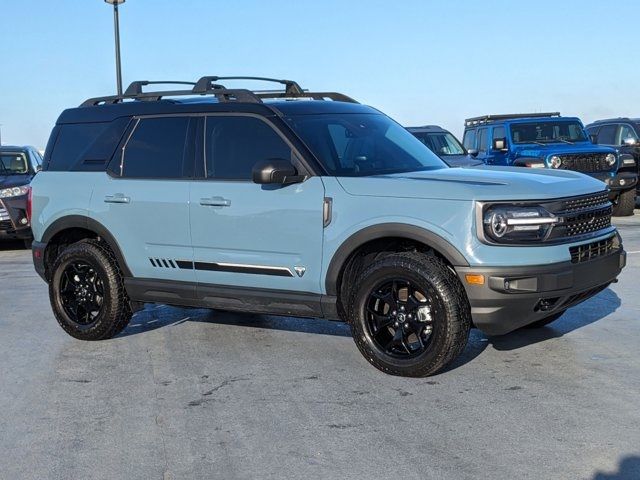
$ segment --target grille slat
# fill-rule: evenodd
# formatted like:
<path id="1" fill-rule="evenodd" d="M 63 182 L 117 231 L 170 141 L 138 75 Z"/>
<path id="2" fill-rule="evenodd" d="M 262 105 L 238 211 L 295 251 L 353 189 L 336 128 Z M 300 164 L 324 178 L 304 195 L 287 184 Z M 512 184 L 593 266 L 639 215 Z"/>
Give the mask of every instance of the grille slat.
<path id="1" fill-rule="evenodd" d="M 570 248 L 571 262 L 574 263 L 582 263 L 611 254 L 620 248 L 615 236 L 610 237 L 610 238 L 595 242 L 576 246 Z"/>
<path id="2" fill-rule="evenodd" d="M 594 194 L 562 199 L 552 202 L 547 205 L 548 210 L 562 220 L 554 227 L 547 240 L 556 241 L 564 239 L 572 239 L 604 230 L 611 227 L 612 205 L 608 197 L 608 192 L 605 191 Z"/>
<path id="3" fill-rule="evenodd" d="M 613 168 L 606 161 L 607 154 L 566 154 L 560 156 L 563 165 L 559 168 L 588 173 L 592 173 L 605 171 L 609 171 Z"/>

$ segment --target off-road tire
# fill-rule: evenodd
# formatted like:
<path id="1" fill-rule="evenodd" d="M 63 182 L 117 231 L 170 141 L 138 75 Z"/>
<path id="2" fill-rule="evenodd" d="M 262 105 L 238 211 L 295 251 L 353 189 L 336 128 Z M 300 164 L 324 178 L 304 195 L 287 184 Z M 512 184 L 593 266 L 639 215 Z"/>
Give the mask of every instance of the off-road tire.
<path id="1" fill-rule="evenodd" d="M 433 254 L 414 252 L 403 252 L 382 256 L 373 261 L 361 271 L 351 287 L 351 293 L 347 308 L 349 320 L 354 340 L 361 353 L 373 366 L 388 374 L 411 377 L 422 377 L 435 374 L 459 356 L 467 344 L 471 323 L 470 307 L 464 288 L 455 274 L 443 260 Z M 442 313 L 433 322 L 433 338 L 427 350 L 412 358 L 399 358 L 389 355 L 379 347 L 370 335 L 365 312 L 370 293 L 380 281 L 398 276 L 409 279 L 412 283 L 432 292 L 442 307 Z"/>
<path id="2" fill-rule="evenodd" d="M 619 194 L 613 207 L 613 216 L 619 217 L 624 216 L 630 216 L 634 214 L 634 210 L 636 205 L 636 192 L 635 188 L 628 190 L 624 191 Z"/>
<path id="3" fill-rule="evenodd" d="M 121 332 L 128 324 L 132 316 L 129 299 L 125 291 L 122 273 L 113 254 L 107 246 L 100 242 L 93 240 L 86 240 L 71 245 L 63 250 L 55 261 L 52 270 L 49 292 L 50 300 L 55 317 L 62 328 L 70 335 L 78 339 L 91 341 L 109 339 Z M 64 268 L 74 261 L 81 261 L 87 263 L 98 273 L 103 285 L 104 295 L 100 311 L 91 324 L 87 325 L 78 325 L 66 312 L 62 304 L 60 293 L 61 276 Z"/>
<path id="4" fill-rule="evenodd" d="M 555 313 L 549 316 L 535 322 L 529 324 L 524 327 L 526 329 L 532 329 L 541 328 L 559 319 L 565 312 L 564 309 L 563 311 Z"/>

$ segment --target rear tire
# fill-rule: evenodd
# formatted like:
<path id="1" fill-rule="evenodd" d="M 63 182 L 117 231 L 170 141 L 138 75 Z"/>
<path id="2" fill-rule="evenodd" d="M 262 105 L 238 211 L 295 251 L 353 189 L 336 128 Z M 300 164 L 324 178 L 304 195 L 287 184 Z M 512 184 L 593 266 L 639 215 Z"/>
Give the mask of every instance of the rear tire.
<path id="1" fill-rule="evenodd" d="M 541 328 L 559 319 L 566 311 L 560 311 L 562 312 L 557 312 L 547 317 L 527 325 L 523 328 L 532 329 Z"/>
<path id="2" fill-rule="evenodd" d="M 127 325 L 132 315 L 129 300 L 125 290 L 122 275 L 118 265 L 110 250 L 99 242 L 91 240 L 75 243 L 63 250 L 54 263 L 49 288 L 50 300 L 54 314 L 59 324 L 69 335 L 82 340 L 101 340 L 110 338 L 121 332 Z"/>
<path id="3" fill-rule="evenodd" d="M 353 285 L 347 308 L 354 341 L 365 358 L 375 367 L 388 374 L 412 377 L 422 377 L 435 374 L 456 358 L 463 350 L 467 343 L 471 322 L 470 307 L 464 290 L 458 278 L 442 260 L 434 255 L 415 252 L 391 253 L 373 261 L 361 271 Z"/>
<path id="4" fill-rule="evenodd" d="M 629 190 L 621 192 L 615 202 L 613 208 L 613 216 L 619 217 L 622 216 L 630 216 L 634 214 L 634 210 L 636 205 L 636 192 L 635 188 Z"/>

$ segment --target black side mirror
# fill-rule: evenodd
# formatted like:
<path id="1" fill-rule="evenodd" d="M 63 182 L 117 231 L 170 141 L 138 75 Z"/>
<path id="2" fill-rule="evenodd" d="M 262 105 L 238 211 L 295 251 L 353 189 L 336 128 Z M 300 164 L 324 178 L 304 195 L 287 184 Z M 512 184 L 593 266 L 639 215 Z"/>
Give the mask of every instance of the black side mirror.
<path id="1" fill-rule="evenodd" d="M 297 170 L 289 161 L 282 159 L 268 159 L 255 164 L 252 171 L 253 182 L 257 184 L 275 184 L 284 185 L 301 182 L 305 177 L 297 175 Z"/>
<path id="2" fill-rule="evenodd" d="M 506 138 L 495 138 L 497 139 L 493 139 L 493 144 L 492 146 L 494 151 L 506 151 L 507 149 L 507 145 Z"/>
<path id="3" fill-rule="evenodd" d="M 630 137 L 625 139 L 624 138 L 622 145 L 627 146 L 634 146 L 638 143 L 636 139 Z"/>
<path id="4" fill-rule="evenodd" d="M 468 152 L 469 155 L 475 158 L 478 154 L 480 152 L 476 149 L 469 149 Z"/>
<path id="5" fill-rule="evenodd" d="M 590 134 L 589 136 L 590 140 L 593 144 L 597 144 L 597 135 L 593 134 Z"/>

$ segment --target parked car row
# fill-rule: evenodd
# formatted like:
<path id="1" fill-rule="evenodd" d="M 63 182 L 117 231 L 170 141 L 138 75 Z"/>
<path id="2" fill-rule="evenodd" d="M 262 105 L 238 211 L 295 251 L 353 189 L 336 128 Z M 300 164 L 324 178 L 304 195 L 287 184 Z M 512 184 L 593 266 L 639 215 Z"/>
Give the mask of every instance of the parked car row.
<path id="1" fill-rule="evenodd" d="M 446 131 L 441 139 L 430 138 L 435 129 L 422 129 L 422 142 L 387 116 L 340 93 L 307 91 L 290 80 L 268 80 L 284 86 L 274 91 L 228 88 L 219 82 L 251 79 L 244 77 L 203 77 L 186 90 L 145 91 L 152 82 L 133 82 L 123 95 L 94 98 L 61 113 L 49 139 L 42 170 L 32 181 L 33 260 L 37 272 L 48 283 L 52 310 L 61 327 L 76 339 L 99 340 L 115 336 L 126 327 L 134 312 L 146 302 L 342 320 L 350 324 L 354 340 L 366 360 L 382 371 L 396 375 L 423 376 L 439 372 L 464 350 L 472 325 L 494 336 L 526 326 L 541 327 L 557 319 L 569 308 L 593 296 L 615 281 L 627 261 L 621 238 L 611 223 L 612 205 L 603 179 L 615 179 L 619 159 L 611 148 L 590 145 L 578 121 L 558 118 L 512 119 L 489 117 L 468 120 L 466 140 L 470 155 L 487 163 L 516 164 L 521 157 L 546 168 L 451 168 L 423 144 L 427 142 L 445 159 L 466 152 Z M 573 171 L 580 161 L 591 162 L 599 164 L 589 177 Z"/>
<path id="2" fill-rule="evenodd" d="M 491 166 L 511 166 L 578 171 L 603 181 L 609 190 L 609 197 L 613 204 L 613 214 L 617 216 L 632 215 L 636 204 L 636 189 L 638 185 L 638 162 L 640 158 L 640 122 L 629 119 L 618 119 L 598 121 L 585 128 L 580 120 L 574 117 L 562 117 L 559 112 L 529 114 L 489 115 L 466 119 L 462 147 L 451 133 L 438 127 L 410 127 L 410 131 L 451 166 L 473 166 L 480 163 Z"/>

